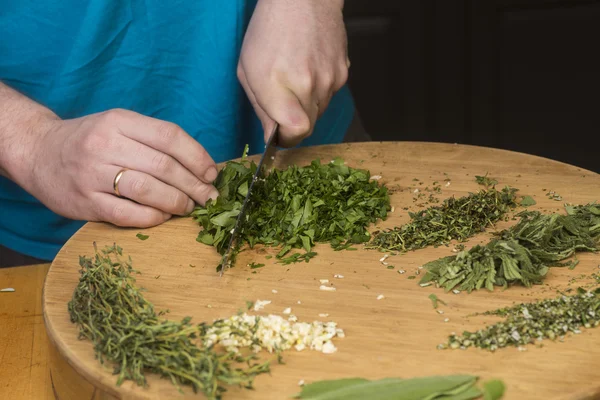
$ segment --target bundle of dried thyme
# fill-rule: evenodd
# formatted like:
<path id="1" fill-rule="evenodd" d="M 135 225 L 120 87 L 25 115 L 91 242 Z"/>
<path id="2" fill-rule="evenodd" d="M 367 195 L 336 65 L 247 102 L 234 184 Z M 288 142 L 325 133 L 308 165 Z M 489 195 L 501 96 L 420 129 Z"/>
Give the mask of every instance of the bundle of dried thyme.
<path id="1" fill-rule="evenodd" d="M 79 326 L 80 338 L 87 338 L 93 342 L 96 356 L 102 364 L 106 360 L 114 363 L 114 374 L 118 375 L 117 386 L 126 380 L 132 380 L 142 387 L 147 385 L 145 373 L 152 372 L 169 379 L 178 387 L 182 384 L 191 385 L 195 392 L 201 392 L 211 399 L 219 399 L 226 390 L 226 385 L 240 385 L 251 389 L 254 376 L 270 371 L 268 363 L 260 364 L 254 362 L 255 355 L 243 356 L 234 352 L 217 353 L 212 347 L 199 347 L 195 342 L 206 325 L 192 325 L 188 316 L 180 322 L 159 319 L 160 313 L 156 313 L 152 304 L 145 299 L 135 282 L 131 259 L 122 259 L 122 248 L 115 245 L 96 252 L 94 257 L 80 257 L 81 275 L 79 282 L 68 305 L 71 321 Z"/>
<path id="2" fill-rule="evenodd" d="M 521 218 L 518 224 L 499 233 L 499 237 L 492 240 L 485 246 L 478 245 L 454 255 L 424 264 L 427 272 L 420 281 L 421 284 L 435 282 L 447 291 L 454 289 L 470 291 L 484 287 L 492 291 L 496 285 L 505 287 L 512 283 L 520 283 L 528 287 L 534 284 L 541 283 L 548 271 L 548 267 L 571 265 L 559 262 L 579 251 L 595 251 L 599 250 L 600 230 L 600 207 L 594 204 L 567 207 L 567 215 L 555 214 L 543 214 L 539 212 L 525 211 L 516 215 Z"/>
<path id="3" fill-rule="evenodd" d="M 363 243 L 370 239 L 366 226 L 380 219 L 385 219 L 391 207 L 387 188 L 370 178 L 370 171 L 348 167 L 340 157 L 326 164 L 316 160 L 306 167 L 291 166 L 283 170 L 274 169 L 264 178 L 255 183 L 246 216 L 246 222 L 240 234 L 240 246 L 245 243 L 252 247 L 257 244 L 282 248 L 276 257 L 281 258 L 294 248 L 303 249 L 309 254 L 314 244 L 328 242 L 336 250 L 344 249 L 355 243 Z M 252 177 L 257 168 L 256 164 L 246 159 L 247 147 L 241 161 L 229 161 L 220 172 L 215 182 L 219 195 L 216 201 L 209 201 L 205 207 L 197 207 L 191 214 L 203 228 L 197 238 L 199 242 L 216 247 L 220 255 L 225 252 Z M 306 261 L 316 254 L 312 253 L 309 257 L 292 256 L 287 262 Z"/>
<path id="4" fill-rule="evenodd" d="M 593 291 L 587 291 L 580 288 L 577 294 L 572 296 L 564 296 L 532 303 L 524 303 L 512 307 L 486 312 L 482 315 L 494 315 L 506 317 L 504 320 L 474 332 L 465 331 L 462 335 L 450 335 L 446 343 L 438 345 L 438 349 L 464 349 L 470 347 L 478 347 L 492 351 L 509 346 L 516 346 L 523 350 L 520 346 L 529 344 L 540 343 L 546 339 L 563 341 L 567 333 L 579 334 L 583 328 L 590 328 L 600 326 L 600 288 Z"/>
<path id="5" fill-rule="evenodd" d="M 394 251 L 405 252 L 431 246 L 447 245 L 450 241 L 455 240 L 463 241 L 482 231 L 507 215 L 508 211 L 517 206 L 515 193 L 517 189 L 506 187 L 499 191 L 494 188 L 479 191 L 457 199 L 453 197 L 445 200 L 440 206 L 433 206 L 415 213 L 408 212 L 412 222 L 393 229 L 375 233 L 367 248 L 378 249 L 384 251 Z"/>

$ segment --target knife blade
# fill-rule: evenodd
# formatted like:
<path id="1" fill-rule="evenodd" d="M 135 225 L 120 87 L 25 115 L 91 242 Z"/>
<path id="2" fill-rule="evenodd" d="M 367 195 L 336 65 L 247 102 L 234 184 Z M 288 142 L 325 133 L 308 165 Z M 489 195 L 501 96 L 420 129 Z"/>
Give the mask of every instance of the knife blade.
<path id="1" fill-rule="evenodd" d="M 266 174 L 266 171 L 270 169 L 275 159 L 275 155 L 277 150 L 277 141 L 279 125 L 276 122 L 274 127 L 265 146 L 265 150 L 260 159 L 259 163 L 251 181 L 245 198 L 235 223 L 227 250 L 224 254 L 221 263 L 220 276 L 222 276 L 225 269 L 230 267 L 230 261 L 228 264 L 228 261 L 232 251 L 236 245 L 242 229 L 242 225 L 245 220 L 246 213 L 255 183 L 263 172 Z"/>

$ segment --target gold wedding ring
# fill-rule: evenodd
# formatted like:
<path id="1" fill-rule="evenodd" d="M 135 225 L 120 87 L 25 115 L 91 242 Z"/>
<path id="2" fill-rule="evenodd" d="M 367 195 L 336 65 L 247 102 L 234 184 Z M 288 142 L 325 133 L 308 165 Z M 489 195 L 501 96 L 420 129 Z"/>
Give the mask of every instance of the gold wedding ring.
<path id="1" fill-rule="evenodd" d="M 122 168 L 117 174 L 114 179 L 113 186 L 114 192 L 118 197 L 122 197 L 120 194 L 118 187 L 119 182 L 124 172 L 128 170 L 127 168 Z"/>

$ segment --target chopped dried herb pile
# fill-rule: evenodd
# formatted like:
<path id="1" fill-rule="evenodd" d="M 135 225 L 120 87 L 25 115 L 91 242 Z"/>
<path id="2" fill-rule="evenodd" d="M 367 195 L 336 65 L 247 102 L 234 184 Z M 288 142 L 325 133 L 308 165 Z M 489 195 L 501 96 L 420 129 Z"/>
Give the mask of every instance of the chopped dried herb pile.
<path id="1" fill-rule="evenodd" d="M 308 254 L 316 243 L 328 241 L 335 250 L 347 248 L 352 244 L 367 242 L 370 237 L 366 229 L 369 224 L 381 219 L 385 219 L 390 208 L 390 201 L 387 188 L 370 179 L 370 171 L 348 167 L 341 158 L 337 158 L 330 163 L 322 164 L 317 159 L 306 167 L 291 166 L 283 170 L 274 169 L 264 178 L 255 183 L 246 216 L 246 221 L 240 235 L 240 246 L 245 243 L 252 247 L 257 244 L 282 247 L 277 257 L 281 258 L 293 248 L 304 249 Z M 197 207 L 191 214 L 203 228 L 196 239 L 200 242 L 215 247 L 221 255 L 225 252 L 252 177 L 257 167 L 255 163 L 247 160 L 244 155 L 240 162 L 229 161 L 220 172 L 215 182 L 219 195 L 216 202 L 210 201 L 203 207 Z M 296 256 L 288 262 L 307 261 L 309 257 Z"/>
<path id="2" fill-rule="evenodd" d="M 415 213 L 408 212 L 412 221 L 394 229 L 375 233 L 368 247 L 388 251 L 399 251 L 403 252 L 420 249 L 432 245 L 436 246 L 448 244 L 452 240 L 463 241 L 482 231 L 504 217 L 510 209 L 516 207 L 516 189 L 507 187 L 499 191 L 494 188 L 479 191 L 457 199 L 453 197 L 445 200 L 440 206 L 433 206 Z"/>
<path id="3" fill-rule="evenodd" d="M 159 319 L 160 313 L 156 313 L 152 304 L 145 299 L 140 289 L 136 287 L 133 275 L 137 272 L 132 268 L 131 259 L 122 259 L 122 249 L 116 245 L 95 253 L 95 257 L 80 257 L 81 276 L 72 298 L 68 305 L 71 321 L 79 326 L 80 338 L 86 338 L 93 342 L 96 356 L 102 364 L 106 360 L 115 363 L 114 374 L 118 375 L 117 386 L 126 380 L 132 380 L 142 387 L 147 385 L 145 372 L 152 372 L 169 379 L 177 386 L 182 384 L 191 385 L 195 392 L 201 392 L 211 399 L 220 399 L 227 385 L 239 385 L 250 388 L 256 375 L 269 371 L 268 363 L 258 364 L 253 362 L 254 356 L 242 356 L 233 352 L 218 353 L 211 347 L 200 347 L 195 344 L 195 340 L 206 327 L 202 325 L 193 326 L 188 316 L 180 322 Z"/>
<path id="4" fill-rule="evenodd" d="M 419 283 L 435 282 L 447 291 L 454 289 L 470 291 L 485 288 L 492 291 L 495 286 L 507 286 L 512 283 L 519 283 L 528 287 L 534 284 L 541 283 L 548 271 L 548 267 L 572 265 L 560 262 L 578 251 L 595 251 L 599 249 L 600 231 L 600 206 L 593 204 L 577 206 L 567 206 L 567 215 L 555 214 L 544 214 L 534 211 L 525 211 L 518 214 L 521 218 L 518 224 L 499 233 L 499 238 L 492 239 L 486 246 L 477 245 L 469 250 L 462 251 L 456 255 L 442 258 L 423 265 L 428 270 Z"/>
<path id="5" fill-rule="evenodd" d="M 580 288 L 577 294 L 572 296 L 561 296 L 557 298 L 531 303 L 520 304 L 516 306 L 487 312 L 482 315 L 494 315 L 505 317 L 503 321 L 474 332 L 465 331 L 462 335 L 450 335 L 447 343 L 438 345 L 439 349 L 453 349 L 473 347 L 478 347 L 492 351 L 509 346 L 519 346 L 541 342 L 546 339 L 563 341 L 566 334 L 579 334 L 583 328 L 597 327 L 600 323 L 600 288 L 590 292 Z"/>

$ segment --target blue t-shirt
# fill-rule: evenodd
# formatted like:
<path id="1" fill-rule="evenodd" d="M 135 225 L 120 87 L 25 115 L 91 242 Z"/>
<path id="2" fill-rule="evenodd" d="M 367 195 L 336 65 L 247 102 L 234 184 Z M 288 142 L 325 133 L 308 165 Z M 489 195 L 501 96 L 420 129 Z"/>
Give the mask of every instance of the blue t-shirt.
<path id="1" fill-rule="evenodd" d="M 146 115 L 176 123 L 200 142 L 217 162 L 239 157 L 245 144 L 250 144 L 250 154 L 262 151 L 264 145 L 262 128 L 236 77 L 236 67 L 244 34 L 257 0 L 140 0 L 118 1 L 96 0 L 0 0 L 0 81 L 51 109 L 62 119 L 78 117 L 115 108 L 125 108 Z M 10 180 L 0 177 L 0 244 L 26 254 L 43 259 L 51 260 L 63 245 L 85 222 L 66 219 L 52 212 Z M 301 145 L 309 145 L 341 142 L 353 116 L 354 104 L 348 88 L 344 87 L 333 98 L 326 112 L 318 121 L 313 135 Z"/>

